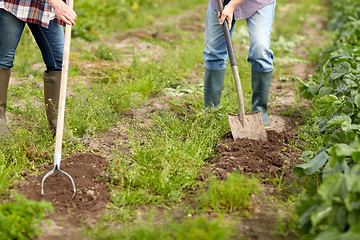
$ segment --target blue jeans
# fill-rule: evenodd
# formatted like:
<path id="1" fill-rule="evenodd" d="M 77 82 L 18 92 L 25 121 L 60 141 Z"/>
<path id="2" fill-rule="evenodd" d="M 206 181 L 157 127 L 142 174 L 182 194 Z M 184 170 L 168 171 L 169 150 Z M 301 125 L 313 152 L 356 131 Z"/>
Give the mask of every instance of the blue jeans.
<path id="1" fill-rule="evenodd" d="M 259 72 L 269 72 L 273 70 L 273 53 L 270 47 L 270 35 L 274 16 L 275 2 L 265 6 L 257 11 L 254 15 L 246 19 L 249 32 L 250 46 L 247 61 L 251 64 L 252 70 L 255 70 Z M 212 70 L 226 69 L 226 62 L 228 55 L 222 27 L 219 23 L 217 12 L 209 3 L 207 11 L 205 29 L 205 42 L 206 46 L 203 52 L 203 56 L 205 61 L 205 68 Z M 232 36 L 236 20 L 234 20 L 229 34 Z"/>
<path id="2" fill-rule="evenodd" d="M 51 20 L 48 29 L 37 24 L 27 23 L 41 51 L 44 62 L 46 66 L 46 71 L 60 71 L 62 68 L 62 64 L 64 41 L 64 32 L 63 27 L 54 20 Z M 0 68 L 6 69 L 10 69 L 13 67 L 13 63 L 15 56 L 15 51 L 18 45 L 26 23 L 5 10 L 0 8 Z"/>

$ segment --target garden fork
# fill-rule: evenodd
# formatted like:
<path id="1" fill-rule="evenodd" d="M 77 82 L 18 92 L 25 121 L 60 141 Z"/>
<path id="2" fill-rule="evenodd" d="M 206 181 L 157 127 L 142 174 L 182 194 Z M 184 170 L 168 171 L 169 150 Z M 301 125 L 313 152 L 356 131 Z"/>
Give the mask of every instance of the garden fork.
<path id="1" fill-rule="evenodd" d="M 64 47 L 63 60 L 61 80 L 60 91 L 58 112 L 56 132 L 55 148 L 54 161 L 54 168 L 43 177 L 41 185 L 41 194 L 44 195 L 44 182 L 47 177 L 51 175 L 56 171 L 65 175 L 71 180 L 73 187 L 74 194 L 72 195 L 73 199 L 76 193 L 76 189 L 75 184 L 73 178 L 69 174 L 61 170 L 60 171 L 62 142 L 64 125 L 65 106 L 66 98 L 67 79 L 68 75 L 68 66 L 70 51 L 71 29 L 72 25 L 67 24 L 65 30 L 65 38 Z M 69 0 L 69 5 L 72 10 L 73 7 L 73 0 Z"/>

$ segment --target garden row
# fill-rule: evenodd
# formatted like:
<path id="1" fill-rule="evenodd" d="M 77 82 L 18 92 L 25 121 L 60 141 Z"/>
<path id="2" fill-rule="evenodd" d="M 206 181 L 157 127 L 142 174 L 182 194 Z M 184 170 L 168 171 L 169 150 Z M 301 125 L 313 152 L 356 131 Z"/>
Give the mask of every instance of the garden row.
<path id="1" fill-rule="evenodd" d="M 314 113 L 307 125 L 303 127 L 304 134 L 311 139 L 316 147 L 311 151 L 304 152 L 301 159 L 305 162 L 295 168 L 295 173 L 300 177 L 314 174 L 321 177 L 321 183 L 315 195 L 301 200 L 297 207 L 297 212 L 299 216 L 299 227 L 303 233 L 316 235 L 316 240 L 325 239 L 359 239 L 360 229 L 360 93 L 360 2 L 351 0 L 338 1 L 334 0 L 329 0 L 331 10 L 329 18 L 329 30 L 336 30 L 336 36 L 331 46 L 324 54 L 318 69 L 319 74 L 311 78 L 310 82 L 302 82 L 300 88 L 303 96 L 312 100 Z"/>

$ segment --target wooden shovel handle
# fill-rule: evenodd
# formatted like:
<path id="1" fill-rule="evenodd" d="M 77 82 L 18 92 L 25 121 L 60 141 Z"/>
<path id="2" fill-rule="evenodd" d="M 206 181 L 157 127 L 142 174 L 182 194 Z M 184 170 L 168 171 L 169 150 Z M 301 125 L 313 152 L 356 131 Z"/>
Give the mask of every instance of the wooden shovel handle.
<path id="1" fill-rule="evenodd" d="M 237 92 L 238 102 L 239 111 L 240 115 L 240 120 L 242 124 L 244 124 L 245 116 L 243 92 L 237 66 L 234 50 L 232 43 L 230 34 L 227 21 L 225 20 L 222 26 L 229 57 L 230 62 L 232 69 L 234 79 Z M 217 0 L 218 7 L 220 14 L 222 14 L 223 8 L 223 6 L 221 0 Z"/>

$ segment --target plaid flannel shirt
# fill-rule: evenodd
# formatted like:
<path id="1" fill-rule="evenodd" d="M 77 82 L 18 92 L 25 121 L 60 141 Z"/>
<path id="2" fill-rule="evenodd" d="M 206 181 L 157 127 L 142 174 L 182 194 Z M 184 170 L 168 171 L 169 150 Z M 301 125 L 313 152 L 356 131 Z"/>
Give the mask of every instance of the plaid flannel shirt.
<path id="1" fill-rule="evenodd" d="M 21 20 L 29 23 L 33 23 L 38 24 L 44 27 L 48 27 L 51 20 L 55 18 L 58 23 L 62 25 L 66 25 L 63 21 L 56 17 L 54 12 L 48 1 L 44 0 L 0 0 L 0 7 L 11 13 L 16 17 Z M 65 0 L 62 1 L 66 2 Z"/>

